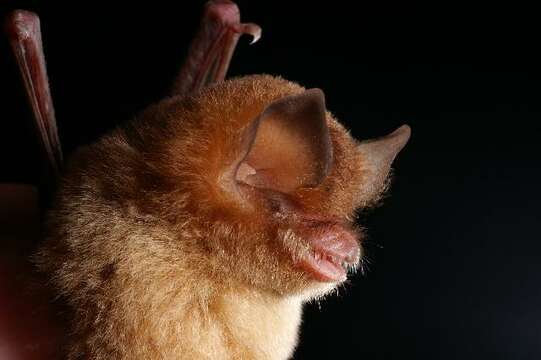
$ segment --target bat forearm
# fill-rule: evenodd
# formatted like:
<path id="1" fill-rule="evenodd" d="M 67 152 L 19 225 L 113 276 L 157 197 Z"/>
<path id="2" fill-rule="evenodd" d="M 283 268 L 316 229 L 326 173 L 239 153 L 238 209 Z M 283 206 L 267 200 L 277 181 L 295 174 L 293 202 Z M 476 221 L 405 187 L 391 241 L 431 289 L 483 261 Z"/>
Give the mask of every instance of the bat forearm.
<path id="1" fill-rule="evenodd" d="M 42 179 L 42 190 L 50 190 L 62 166 L 63 156 L 57 128 L 54 108 L 50 90 L 42 44 L 40 24 L 39 17 L 34 13 L 22 10 L 18 10 L 9 15 L 6 21 L 6 30 L 19 68 L 25 85 L 26 93 L 32 108 L 37 136 L 41 145 L 42 150 L 47 161 Z"/>

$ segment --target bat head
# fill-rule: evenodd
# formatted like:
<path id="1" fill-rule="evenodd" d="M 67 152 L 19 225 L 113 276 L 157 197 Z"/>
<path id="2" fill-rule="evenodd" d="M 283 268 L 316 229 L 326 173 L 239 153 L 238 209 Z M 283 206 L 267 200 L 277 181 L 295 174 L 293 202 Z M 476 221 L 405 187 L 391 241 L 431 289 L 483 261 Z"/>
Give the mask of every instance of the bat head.
<path id="1" fill-rule="evenodd" d="M 197 249 L 192 257 L 209 276 L 224 284 L 236 283 L 284 294 L 312 294 L 329 290 L 346 279 L 348 271 L 357 267 L 362 255 L 360 231 L 356 230 L 353 221 L 355 211 L 376 201 L 385 187 L 392 160 L 409 139 L 409 128 L 405 126 L 384 138 L 359 143 L 326 111 L 323 92 L 318 89 L 307 89 L 283 79 L 262 75 L 256 75 L 220 82 L 193 95 L 170 97 L 147 109 L 133 125 L 130 140 L 144 154 L 147 171 L 146 185 L 153 198 L 141 198 L 141 207 L 162 217 L 185 238 L 188 232 Z"/>

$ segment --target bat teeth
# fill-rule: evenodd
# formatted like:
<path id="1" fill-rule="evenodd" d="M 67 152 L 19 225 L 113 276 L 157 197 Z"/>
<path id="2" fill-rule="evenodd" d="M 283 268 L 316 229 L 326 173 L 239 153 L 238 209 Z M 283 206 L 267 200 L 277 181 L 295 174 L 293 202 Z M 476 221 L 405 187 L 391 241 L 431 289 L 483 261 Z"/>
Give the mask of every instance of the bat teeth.
<path id="1" fill-rule="evenodd" d="M 313 250 L 311 256 L 318 262 L 322 262 L 320 261 L 325 260 L 334 264 L 342 266 L 344 268 L 346 268 L 350 266 L 350 264 L 347 259 L 343 259 L 334 255 L 323 252 L 317 251 L 318 250 Z"/>
<path id="2" fill-rule="evenodd" d="M 354 272 L 356 270 L 356 266 L 348 262 L 344 262 L 344 265 L 343 265 L 345 269 L 349 272 Z"/>

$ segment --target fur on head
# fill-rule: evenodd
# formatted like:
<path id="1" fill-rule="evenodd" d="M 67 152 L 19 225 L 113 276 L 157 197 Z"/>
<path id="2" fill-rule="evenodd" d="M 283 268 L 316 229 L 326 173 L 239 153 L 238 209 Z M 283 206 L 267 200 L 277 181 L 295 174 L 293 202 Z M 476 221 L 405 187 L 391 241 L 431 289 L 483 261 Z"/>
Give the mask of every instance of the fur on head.
<path id="1" fill-rule="evenodd" d="M 328 289 L 346 278 L 344 268 L 355 268 L 360 260 L 359 233 L 352 226 L 355 209 L 374 203 L 383 189 L 392 159 L 408 139 L 409 128 L 391 138 L 359 144 L 325 109 L 323 95 L 318 89 L 308 90 L 284 79 L 263 75 L 257 75 L 229 80 L 204 89 L 188 97 L 172 96 L 150 107 L 136 120 L 103 139 L 90 160 L 77 162 L 87 164 L 96 178 L 100 178 L 100 195 L 124 205 L 128 204 L 142 214 L 152 215 L 165 221 L 173 233 L 184 234 L 189 229 L 194 247 L 190 252 L 194 268 L 200 268 L 221 284 L 246 285 L 283 294 L 304 292 L 320 288 Z"/>
<path id="2" fill-rule="evenodd" d="M 409 127 L 403 127 L 380 139 L 358 142 L 325 110 L 323 94 L 318 89 L 308 90 L 280 78 L 258 75 L 224 81 L 187 96 L 173 96 L 149 107 L 135 120 L 115 130 L 95 143 L 81 148 L 70 158 L 54 204 L 48 215 L 47 240 L 35 257 L 37 265 L 50 276 L 58 292 L 73 310 L 71 359 L 84 354 L 96 358 L 162 358 L 182 353 L 188 358 L 228 358 L 241 351 L 275 354 L 271 358 L 287 358 L 295 345 L 302 301 L 323 295 L 345 280 L 348 270 L 357 267 L 361 257 L 360 234 L 353 226 L 354 211 L 375 202 L 385 188 L 392 160 L 409 138 Z M 264 331 L 256 327 L 254 318 L 269 318 L 269 327 Z M 268 336 L 281 333 L 279 347 L 268 342 Z"/>

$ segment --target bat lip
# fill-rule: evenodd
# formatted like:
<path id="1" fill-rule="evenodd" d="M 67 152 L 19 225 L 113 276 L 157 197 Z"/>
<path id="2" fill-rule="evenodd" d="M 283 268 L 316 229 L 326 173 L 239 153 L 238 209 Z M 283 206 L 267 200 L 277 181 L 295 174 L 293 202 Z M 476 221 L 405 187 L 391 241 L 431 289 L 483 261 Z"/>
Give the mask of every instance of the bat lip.
<path id="1" fill-rule="evenodd" d="M 322 282 L 341 282 L 347 280 L 347 273 L 346 266 L 343 264 L 333 256 L 327 253 L 318 251 L 314 251 L 314 253 L 306 256 L 300 261 L 299 266 L 316 280 Z"/>
<path id="2" fill-rule="evenodd" d="M 348 269 L 354 269 L 359 262 L 361 251 L 357 234 L 346 224 L 330 220 L 303 219 L 296 233 L 304 239 L 309 248 L 298 260 L 297 266 L 316 280 L 322 282 L 341 282 L 347 279 Z"/>

